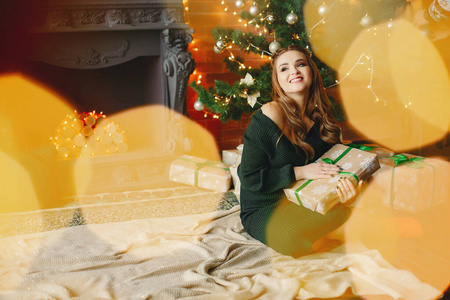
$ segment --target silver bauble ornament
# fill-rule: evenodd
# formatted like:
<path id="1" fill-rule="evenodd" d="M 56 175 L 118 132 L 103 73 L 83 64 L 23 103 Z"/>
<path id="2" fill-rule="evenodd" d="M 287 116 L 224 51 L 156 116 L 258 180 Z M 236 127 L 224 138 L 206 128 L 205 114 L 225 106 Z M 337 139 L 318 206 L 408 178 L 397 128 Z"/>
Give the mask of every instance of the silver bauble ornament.
<path id="1" fill-rule="evenodd" d="M 215 45 L 218 49 L 222 50 L 226 47 L 226 43 L 222 40 L 217 40 L 219 41 L 216 41 Z"/>
<path id="2" fill-rule="evenodd" d="M 243 0 L 236 0 L 235 5 L 237 8 L 241 9 L 245 7 L 245 1 Z"/>
<path id="3" fill-rule="evenodd" d="M 204 109 L 204 105 L 201 101 L 197 100 L 194 103 L 194 109 L 198 111 L 202 111 Z"/>
<path id="4" fill-rule="evenodd" d="M 364 17 L 362 17 L 360 22 L 363 27 L 367 27 L 371 26 L 373 21 L 371 17 L 370 16 L 366 14 Z"/>
<path id="5" fill-rule="evenodd" d="M 295 24 L 298 20 L 298 16 L 294 13 L 293 12 L 289 13 L 286 17 L 286 22 L 291 25 Z"/>
<path id="6" fill-rule="evenodd" d="M 216 47 L 218 46 L 214 45 L 214 51 L 217 55 L 218 54 L 222 53 L 224 49 L 220 49 Z"/>
<path id="7" fill-rule="evenodd" d="M 274 53 L 279 49 L 281 48 L 280 42 L 279 44 L 277 41 L 272 41 L 274 42 L 270 43 L 269 47 L 269 51 L 273 54 Z"/>
<path id="8" fill-rule="evenodd" d="M 319 15 L 321 16 L 325 16 L 329 9 L 329 7 L 325 4 L 323 4 L 319 6 L 318 11 Z"/>
<path id="9" fill-rule="evenodd" d="M 273 15 L 269 14 L 270 15 L 267 15 L 266 19 L 269 24 L 272 24 L 274 22 L 275 18 Z"/>
<path id="10" fill-rule="evenodd" d="M 249 11 L 250 15 L 255 16 L 257 16 L 260 12 L 259 6 L 255 3 L 253 3 L 253 4 L 249 9 Z"/>

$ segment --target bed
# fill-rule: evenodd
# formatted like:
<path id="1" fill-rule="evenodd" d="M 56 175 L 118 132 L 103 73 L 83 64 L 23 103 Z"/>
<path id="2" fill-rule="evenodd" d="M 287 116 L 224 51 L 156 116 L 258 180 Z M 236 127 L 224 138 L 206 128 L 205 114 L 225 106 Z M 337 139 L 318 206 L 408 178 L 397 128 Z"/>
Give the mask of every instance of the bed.
<path id="1" fill-rule="evenodd" d="M 0 299 L 266 299 L 436 299 L 441 292 L 431 285 L 420 281 L 412 272 L 395 268 L 375 249 L 369 249 L 362 244 L 340 245 L 332 249 L 296 259 L 278 254 L 245 233 L 239 219 L 239 202 L 232 192 L 223 193 L 185 186 L 115 193 L 102 193 L 78 197 L 69 205 L 59 208 L 0 215 Z"/>

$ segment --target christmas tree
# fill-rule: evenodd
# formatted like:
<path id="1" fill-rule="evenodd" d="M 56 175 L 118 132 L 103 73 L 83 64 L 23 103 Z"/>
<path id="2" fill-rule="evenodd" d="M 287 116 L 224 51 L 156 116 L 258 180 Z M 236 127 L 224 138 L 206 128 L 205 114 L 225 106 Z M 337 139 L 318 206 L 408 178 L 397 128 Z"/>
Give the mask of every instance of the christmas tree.
<path id="1" fill-rule="evenodd" d="M 222 122 L 226 122 L 230 119 L 239 120 L 243 114 L 250 114 L 259 108 L 265 103 L 272 101 L 272 92 L 270 56 L 278 49 L 293 44 L 302 46 L 312 51 L 312 55 L 322 77 L 323 86 L 327 89 L 337 85 L 336 76 L 336 71 L 321 61 L 314 53 L 314 49 L 310 43 L 311 31 L 306 28 L 303 11 L 306 0 L 256 0 L 250 5 L 246 5 L 245 0 L 235 0 L 235 7 L 241 10 L 240 16 L 251 28 L 247 25 L 244 30 L 217 27 L 211 32 L 216 42 L 213 50 L 218 54 L 228 50 L 230 55 L 224 59 L 227 69 L 239 75 L 241 79 L 232 84 L 216 80 L 213 86 L 206 88 L 194 81 L 189 85 L 197 92 L 197 100 L 194 105 L 195 109 L 200 110 L 206 109 L 217 116 Z M 367 0 L 353 3 L 349 0 L 342 0 L 348 2 L 348 9 L 350 13 L 361 14 L 361 27 L 367 27 L 376 22 L 392 19 L 395 15 L 398 9 L 402 9 L 406 4 L 406 0 L 381 0 L 375 1 Z M 234 56 L 230 50 L 238 47 L 241 53 L 253 53 L 268 61 L 259 68 L 246 67 L 244 60 L 241 56 Z M 345 117 L 342 107 L 329 95 L 330 100 L 335 118 L 339 121 L 344 121 Z M 325 16 L 334 3 L 329 5 L 322 3 L 316 5 L 319 16 Z M 337 35 L 346 28 L 336 28 Z M 369 10 L 374 15 L 368 15 Z"/>

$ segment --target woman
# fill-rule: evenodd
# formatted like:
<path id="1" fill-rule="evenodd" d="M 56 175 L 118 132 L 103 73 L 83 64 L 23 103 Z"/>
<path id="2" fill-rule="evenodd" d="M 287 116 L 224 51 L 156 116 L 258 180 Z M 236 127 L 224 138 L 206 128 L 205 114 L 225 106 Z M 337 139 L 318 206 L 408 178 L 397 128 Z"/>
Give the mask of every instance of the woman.
<path id="1" fill-rule="evenodd" d="M 334 121 L 318 70 L 311 58 L 309 51 L 299 46 L 292 45 L 286 48 L 280 49 L 271 57 L 273 70 L 272 79 L 275 96 L 273 101 L 264 105 L 254 114 L 245 134 L 242 161 L 238 169 L 241 185 L 241 220 L 245 229 L 250 235 L 283 254 L 294 256 L 302 255 L 318 250 L 321 246 L 324 236 L 341 226 L 349 218 L 350 210 L 346 205 L 353 203 L 360 191 L 362 182 L 356 187 L 349 179 L 340 179 L 337 192 L 342 203 L 324 216 L 289 201 L 285 197 L 283 189 L 289 187 L 297 180 L 306 179 L 331 178 L 339 173 L 340 166 L 323 163 L 313 163 L 335 144 L 341 142 L 341 131 Z"/>

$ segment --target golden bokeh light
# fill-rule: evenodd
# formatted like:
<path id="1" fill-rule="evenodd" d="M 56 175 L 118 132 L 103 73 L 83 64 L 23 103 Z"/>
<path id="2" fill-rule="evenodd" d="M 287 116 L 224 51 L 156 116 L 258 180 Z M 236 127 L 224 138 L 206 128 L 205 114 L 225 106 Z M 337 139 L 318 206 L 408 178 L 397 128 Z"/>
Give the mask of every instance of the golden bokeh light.
<path id="1" fill-rule="evenodd" d="M 2 197 L 0 213 L 27 211 L 55 206 L 55 189 L 53 185 L 54 176 L 51 157 L 55 153 L 49 141 L 61 119 L 73 109 L 63 101 L 61 97 L 33 80 L 17 73 L 3 75 L 0 79 L 0 123 L 1 129 L 0 144 L 1 158 L 3 167 L 0 172 L 0 176 L 2 184 Z"/>
<path id="2" fill-rule="evenodd" d="M 105 153 L 63 157 L 58 152 L 53 141 L 57 129 L 66 116 L 74 114 L 74 108 L 67 103 L 64 98 L 34 80 L 17 73 L 4 75 L 0 79 L 0 105 L 2 109 L 0 113 L 0 162 L 3 167 L 0 174 L 2 192 L 0 213 L 12 213 L 64 207 L 68 205 L 74 205 L 77 196 L 109 192 L 121 192 L 136 189 L 171 187 L 177 185 L 169 180 L 167 172 L 171 162 L 182 153 L 213 160 L 220 160 L 220 154 L 213 135 L 197 123 L 161 105 L 150 105 L 137 107 L 108 116 L 106 122 L 119 125 L 127 139 L 127 150 L 111 154 Z M 70 131 L 70 136 L 74 136 L 75 132 Z M 95 138 L 95 134 L 88 137 Z"/>
<path id="3" fill-rule="evenodd" d="M 327 15 L 321 15 L 318 13 L 321 2 L 311 1 L 307 1 L 303 8 L 305 24 L 314 53 L 318 57 L 325 63 L 332 68 L 337 70 L 342 60 L 346 53 L 349 46 L 360 31 L 364 29 L 360 24 L 361 16 L 351 11 L 360 4 L 355 1 L 334 1 L 332 5 L 329 2 Z"/>
<path id="4" fill-rule="evenodd" d="M 349 121 L 352 125 L 372 140 L 397 152 L 418 148 L 441 139 L 446 133 L 450 123 L 450 104 L 448 100 L 450 96 L 450 82 L 445 65 L 438 52 L 428 39 L 422 35 L 418 29 L 405 20 L 397 20 L 377 25 L 361 32 L 349 48 L 339 69 L 341 95 Z"/>

